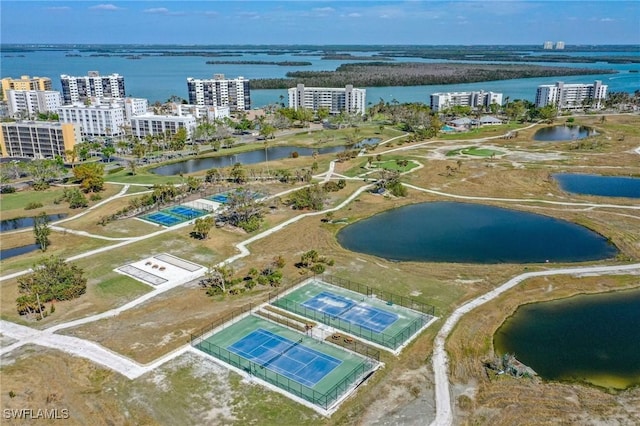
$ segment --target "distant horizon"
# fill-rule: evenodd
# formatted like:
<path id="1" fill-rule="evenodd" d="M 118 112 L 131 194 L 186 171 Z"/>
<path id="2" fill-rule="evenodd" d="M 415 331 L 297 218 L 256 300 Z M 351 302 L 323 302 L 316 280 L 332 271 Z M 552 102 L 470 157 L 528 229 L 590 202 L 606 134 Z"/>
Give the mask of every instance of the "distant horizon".
<path id="1" fill-rule="evenodd" d="M 260 44 L 242 43 L 236 44 L 222 43 L 218 44 L 206 43 L 192 44 L 194 43 L 64 43 L 34 42 L 8 43 L 0 42 L 0 46 L 39 46 L 43 47 L 54 46 L 160 46 L 181 46 L 185 47 L 196 46 L 227 47 L 269 47 L 273 46 L 282 47 L 358 47 L 362 46 L 371 47 L 375 47 L 379 46 L 386 47 L 481 47 L 521 46 L 528 47 L 538 47 L 542 48 L 544 42 L 539 43 L 489 44 L 477 43 L 479 44 L 413 44 L 357 43 L 347 43 L 341 44 L 337 43 L 319 44 L 306 43 L 302 44 L 274 43 Z M 600 47 L 619 46 L 640 47 L 640 43 L 609 43 L 593 44 L 587 43 L 565 44 L 565 48 L 576 47 Z M 564 49 L 546 49 L 550 51 L 562 50 Z M 555 43 L 563 40 L 551 41 Z"/>
<path id="2" fill-rule="evenodd" d="M 546 41 L 564 41 L 567 46 L 588 45 L 640 45 L 640 2 L 623 0 L 565 1 L 539 0 L 457 0 L 441 1 L 419 0 L 333 1 L 291 0 L 249 1 L 172 1 L 152 0 L 140 1 L 106 0 L 94 1 L 48 0 L 30 1 L 2 0 L 1 5 L 1 38 L 5 44 L 152 45 L 256 45 L 256 40 L 261 45 L 384 45 L 486 46 L 505 45 L 503 40 L 509 40 L 511 45 L 541 45 Z"/>

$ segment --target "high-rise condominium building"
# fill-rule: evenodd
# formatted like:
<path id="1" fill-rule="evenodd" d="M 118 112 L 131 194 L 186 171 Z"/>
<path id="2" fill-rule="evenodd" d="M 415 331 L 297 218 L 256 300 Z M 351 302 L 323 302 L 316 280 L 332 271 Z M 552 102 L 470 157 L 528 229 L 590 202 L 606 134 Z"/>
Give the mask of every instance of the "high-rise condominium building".
<path id="1" fill-rule="evenodd" d="M 148 100 L 141 98 L 91 98 L 91 104 L 86 104 L 81 102 L 77 102 L 71 105 L 64 105 L 59 108 L 59 118 L 61 122 L 68 123 L 74 123 L 80 125 L 83 136 L 107 136 L 109 137 L 123 135 L 126 127 L 130 125 L 132 118 L 138 115 L 146 114 L 148 107 Z"/>
<path id="2" fill-rule="evenodd" d="M 553 49 L 554 45 L 555 44 L 551 41 L 545 41 L 542 49 L 549 50 Z"/>
<path id="3" fill-rule="evenodd" d="M 565 47 L 565 42 L 563 41 L 558 41 L 556 44 L 555 49 L 558 50 L 563 50 Z"/>
<path id="4" fill-rule="evenodd" d="M 213 79 L 196 79 L 191 77 L 187 78 L 187 82 L 189 99 L 189 104 L 228 107 L 233 111 L 242 111 L 251 109 L 250 89 L 249 80 L 241 76 L 234 79 L 225 79 L 224 74 L 215 74 Z"/>
<path id="5" fill-rule="evenodd" d="M 502 105 L 503 95 L 502 93 L 479 91 L 470 91 L 468 92 L 448 92 L 434 93 L 430 95 L 430 106 L 433 111 L 437 112 L 453 106 L 468 106 L 474 109 L 488 107 L 492 104 Z"/>
<path id="6" fill-rule="evenodd" d="M 196 118 L 192 115 L 182 115 L 178 116 L 168 115 L 160 115 L 146 114 L 144 115 L 132 117 L 131 122 L 131 126 L 132 134 L 140 138 L 143 138 L 148 135 L 160 135 L 166 132 L 174 135 L 180 128 L 184 128 L 187 132 L 187 138 L 191 138 L 193 132 L 197 124 Z"/>
<path id="7" fill-rule="evenodd" d="M 106 76 L 100 76 L 97 71 L 89 71 L 87 76 L 74 77 L 67 75 L 61 75 L 62 92 L 64 104 L 69 104 L 87 99 L 92 97 L 124 98 L 126 95 L 124 77 L 117 74 L 113 74 Z"/>
<path id="8" fill-rule="evenodd" d="M 355 88 L 351 85 L 347 85 L 343 88 L 305 87 L 304 84 L 298 84 L 296 87 L 288 89 L 288 103 L 290 108 L 297 109 L 304 108 L 317 111 L 321 108 L 327 108 L 330 114 L 337 114 L 344 112 L 354 114 L 365 114 L 366 108 L 366 90 Z"/>
<path id="9" fill-rule="evenodd" d="M 2 91 L 3 99 L 7 99 L 7 90 L 39 90 L 48 91 L 52 90 L 51 78 L 41 77 L 29 77 L 27 74 L 18 79 L 14 79 L 9 77 L 1 79 L 2 87 Z"/>
<path id="10" fill-rule="evenodd" d="M 38 122 L 13 122 L 1 124 L 0 139 L 0 147 L 3 157 L 46 158 L 67 157 L 66 151 L 72 150 L 75 144 L 81 141 L 80 127 L 74 124 L 66 123 Z"/>
<path id="11" fill-rule="evenodd" d="M 32 117 L 39 113 L 46 113 L 51 112 L 56 113 L 62 104 L 60 92 L 56 91 L 34 90 L 7 90 L 7 98 L 8 112 L 11 117 L 18 118 L 27 118 Z"/>
<path id="12" fill-rule="evenodd" d="M 560 109 L 575 109 L 582 108 L 586 103 L 595 108 L 600 108 L 606 97 L 608 86 L 603 84 L 599 79 L 590 84 L 585 84 L 581 83 L 573 84 L 566 84 L 562 82 L 558 82 L 553 85 L 541 85 L 537 88 L 535 104 L 538 108 L 549 105 L 553 105 Z"/>

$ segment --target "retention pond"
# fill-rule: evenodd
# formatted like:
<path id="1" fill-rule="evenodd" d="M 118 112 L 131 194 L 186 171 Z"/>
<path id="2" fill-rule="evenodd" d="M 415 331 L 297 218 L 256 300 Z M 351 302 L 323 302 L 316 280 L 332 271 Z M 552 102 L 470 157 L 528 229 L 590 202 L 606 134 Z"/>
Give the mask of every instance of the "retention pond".
<path id="1" fill-rule="evenodd" d="M 520 306 L 513 315 L 503 323 L 494 336 L 494 348 L 498 354 L 510 353 L 537 372 L 540 377 L 548 380 L 581 382 L 612 389 L 623 389 L 640 384 L 640 289 L 592 295 L 582 295 L 554 301 L 536 303 Z"/>
<path id="2" fill-rule="evenodd" d="M 563 190 L 575 194 L 615 197 L 640 198 L 640 178 L 595 175 L 583 174 L 555 174 L 553 176 L 558 182 Z"/>
<path id="3" fill-rule="evenodd" d="M 342 246 L 350 250 L 399 261 L 455 262 L 464 263 L 527 263 L 552 262 L 580 262 L 614 257 L 618 251 L 606 238 L 582 226 L 569 222 L 541 215 L 484 205 L 452 202 L 433 202 L 411 205 L 387 211 L 345 227 L 337 233 L 337 239 Z"/>

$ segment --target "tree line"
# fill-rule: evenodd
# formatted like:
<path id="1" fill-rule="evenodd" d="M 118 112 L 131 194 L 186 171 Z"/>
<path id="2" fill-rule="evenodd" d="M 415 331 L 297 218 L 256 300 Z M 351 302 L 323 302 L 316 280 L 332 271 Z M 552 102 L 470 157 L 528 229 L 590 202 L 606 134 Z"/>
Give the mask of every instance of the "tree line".
<path id="1" fill-rule="evenodd" d="M 323 87 L 339 87 L 351 84 L 355 86 L 373 87 L 398 86 L 437 85 L 468 83 L 538 77 L 551 77 L 573 75 L 583 75 L 609 73 L 615 73 L 615 71 L 561 67 L 554 67 L 523 64 L 485 64 L 439 63 L 397 63 L 369 62 L 343 64 L 334 71 L 296 71 L 287 73 L 286 78 L 264 79 L 257 79 L 251 80 L 251 89 L 283 89 L 292 87 L 298 84 Z"/>

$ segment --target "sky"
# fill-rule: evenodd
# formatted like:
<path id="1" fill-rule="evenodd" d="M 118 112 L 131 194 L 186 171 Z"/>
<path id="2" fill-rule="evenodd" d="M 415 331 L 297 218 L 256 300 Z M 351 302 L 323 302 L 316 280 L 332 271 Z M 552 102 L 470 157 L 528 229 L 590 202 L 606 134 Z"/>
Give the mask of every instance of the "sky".
<path id="1" fill-rule="evenodd" d="M 59 1 L 1 0 L 0 5 L 0 39 L 1 43 L 74 44 L 255 44 L 341 44 L 487 45 L 496 44 L 526 44 L 541 45 L 545 41 L 564 41 L 567 45 L 594 44 L 640 44 L 640 1 L 539 0 L 393 1 L 245 1 L 191 0 L 169 1 L 140 0 L 134 1 Z"/>

